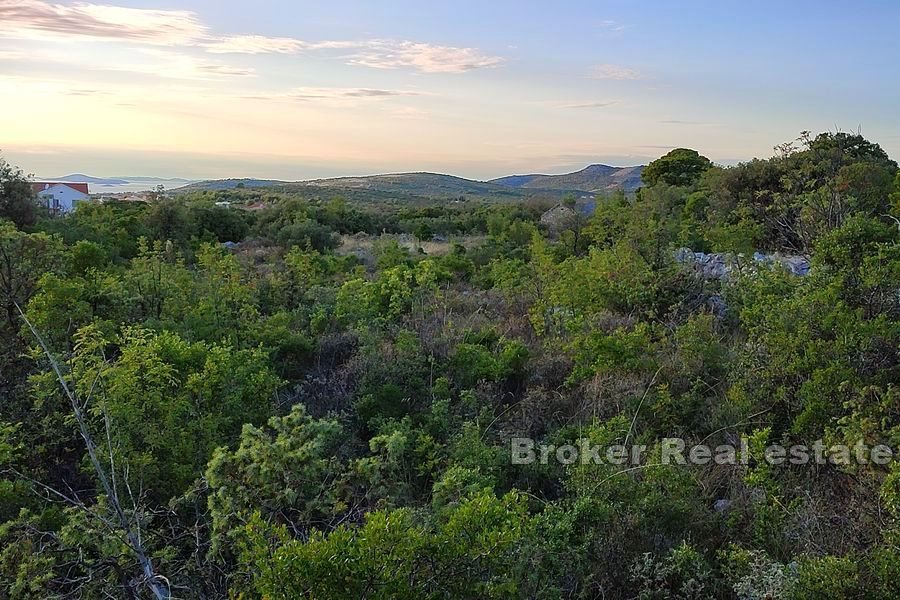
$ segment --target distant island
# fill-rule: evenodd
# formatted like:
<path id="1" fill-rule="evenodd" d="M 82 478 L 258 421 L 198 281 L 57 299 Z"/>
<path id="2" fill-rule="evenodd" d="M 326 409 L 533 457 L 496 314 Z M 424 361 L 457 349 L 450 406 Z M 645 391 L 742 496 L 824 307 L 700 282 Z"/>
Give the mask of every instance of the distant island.
<path id="1" fill-rule="evenodd" d="M 91 193 L 114 193 L 147 191 L 162 185 L 168 189 L 178 188 L 191 184 L 192 180 L 180 178 L 168 178 L 140 176 L 97 177 L 79 173 L 75 173 L 62 176 L 41 178 L 41 180 L 58 182 L 79 183 L 88 183 L 91 187 Z"/>

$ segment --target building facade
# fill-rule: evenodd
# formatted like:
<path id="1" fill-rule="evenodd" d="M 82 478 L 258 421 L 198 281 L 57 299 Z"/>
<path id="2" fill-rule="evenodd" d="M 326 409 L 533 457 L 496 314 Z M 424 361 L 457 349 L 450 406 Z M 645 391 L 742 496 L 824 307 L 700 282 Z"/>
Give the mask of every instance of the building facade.
<path id="1" fill-rule="evenodd" d="M 87 183 L 51 182 L 33 182 L 32 186 L 37 197 L 47 208 L 51 214 L 67 213 L 73 211 L 77 203 L 89 199 L 89 187 Z"/>

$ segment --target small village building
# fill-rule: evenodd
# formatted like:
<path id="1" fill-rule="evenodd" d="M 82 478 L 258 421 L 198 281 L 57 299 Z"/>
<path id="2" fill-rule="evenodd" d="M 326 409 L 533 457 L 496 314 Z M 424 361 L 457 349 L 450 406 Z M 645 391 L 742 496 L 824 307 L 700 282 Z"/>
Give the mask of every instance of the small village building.
<path id="1" fill-rule="evenodd" d="M 54 182 L 33 182 L 32 187 L 37 197 L 51 214 L 63 214 L 73 211 L 77 203 L 90 199 L 89 183 Z"/>

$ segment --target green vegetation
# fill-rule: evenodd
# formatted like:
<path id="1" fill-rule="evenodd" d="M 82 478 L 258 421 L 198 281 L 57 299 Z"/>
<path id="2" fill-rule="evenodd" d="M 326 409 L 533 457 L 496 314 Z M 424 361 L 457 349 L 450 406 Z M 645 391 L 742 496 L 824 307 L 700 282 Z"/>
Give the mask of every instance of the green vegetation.
<path id="1" fill-rule="evenodd" d="M 895 598 L 900 596 L 900 463 L 770 465 L 761 454 L 768 444 L 900 444 L 900 172 L 880 147 L 854 134 L 808 135 L 778 148 L 776 156 L 721 169 L 692 150 L 677 149 L 646 167 L 641 190 L 598 197 L 594 214 L 546 231 L 539 220 L 550 204 L 461 201 L 418 204 L 338 199 L 277 188 L 195 191 L 146 203 L 82 203 L 72 215 L 48 219 L 36 209 L 21 172 L 0 164 L 0 598 L 555 598 L 730 599 Z M 648 458 L 640 466 L 584 463 L 513 464 L 510 450 L 513 437 L 559 446 L 580 438 L 602 446 L 641 444 Z M 715 446 L 746 437 L 752 459 L 734 464 L 661 464 L 664 437 Z M 713 279 L 674 257 L 679 248 L 732 254 L 731 276 Z M 753 251 L 808 255 L 813 267 L 806 277 L 753 261 Z M 341 238 L 375 239 L 368 257 L 343 251 Z M 434 235 L 442 239 L 442 251 L 424 250 Z"/>

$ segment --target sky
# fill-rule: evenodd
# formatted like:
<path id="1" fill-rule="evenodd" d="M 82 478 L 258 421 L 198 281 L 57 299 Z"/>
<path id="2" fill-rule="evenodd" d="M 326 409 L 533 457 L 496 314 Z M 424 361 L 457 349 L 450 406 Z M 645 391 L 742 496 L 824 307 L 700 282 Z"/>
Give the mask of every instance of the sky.
<path id="1" fill-rule="evenodd" d="M 518 1 L 294 0 L 99 0 L 106 3 L 0 0 L 0 155 L 28 172 L 47 177 L 77 172 L 98 176 L 144 176 L 202 178 L 254 177 L 290 180 L 403 171 L 433 171 L 480 179 L 530 172 L 561 173 L 599 162 L 621 166 L 643 164 L 676 147 L 691 147 L 722 165 L 772 155 L 774 145 L 797 138 L 801 131 L 859 131 L 900 160 L 900 35 L 900 1 L 716 0 Z"/>

